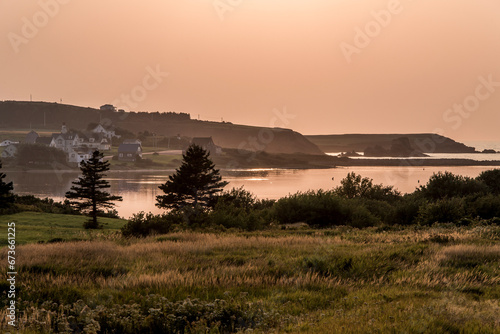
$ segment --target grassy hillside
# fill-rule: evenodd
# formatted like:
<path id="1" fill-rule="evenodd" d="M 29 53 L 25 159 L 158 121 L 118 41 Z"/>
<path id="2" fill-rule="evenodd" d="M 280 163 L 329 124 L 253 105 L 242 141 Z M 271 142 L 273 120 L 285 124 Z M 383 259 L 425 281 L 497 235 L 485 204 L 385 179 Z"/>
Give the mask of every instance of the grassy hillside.
<path id="1" fill-rule="evenodd" d="M 256 333 L 482 333 L 499 333 L 500 267 L 499 226 L 457 227 L 442 225 L 425 229 L 411 228 L 400 230 L 369 229 L 359 230 L 343 227 L 321 231 L 301 230 L 227 234 L 179 233 L 138 240 L 105 240 L 29 245 L 19 246 L 17 252 L 17 281 L 22 283 L 17 299 L 22 322 L 18 333 L 48 333 L 70 328 L 74 331 L 130 333 L 231 333 L 251 328 Z M 7 249 L 2 248 L 0 262 L 6 264 Z M 7 330 L 6 317 L 0 317 L 0 327 Z M 1 270 L 0 281 L 6 282 L 6 270 Z M 8 289 L 8 283 L 2 283 L 1 289 Z"/>
<path id="2" fill-rule="evenodd" d="M 5 101 L 0 103 L 0 128 L 9 129 L 27 129 L 31 128 L 50 129 L 59 129 L 64 121 L 69 128 L 85 129 L 89 123 L 99 123 L 112 124 L 136 133 L 147 131 L 163 136 L 207 137 L 212 136 L 215 143 L 221 147 L 256 151 L 261 150 L 272 153 L 287 153 L 324 154 L 321 150 L 299 133 L 288 129 L 257 127 L 241 125 L 224 122 L 213 122 L 194 120 L 189 119 L 189 115 L 172 113 L 124 112 L 102 111 L 95 109 L 55 103 L 37 102 Z"/>
<path id="3" fill-rule="evenodd" d="M 90 240 L 98 235 L 102 236 L 117 233 L 126 222 L 126 220 L 105 218 L 98 218 L 103 222 L 104 226 L 103 230 L 91 231 L 83 229 L 83 223 L 90 218 L 83 216 L 54 214 L 31 212 L 24 212 L 11 215 L 1 215 L 2 223 L 0 226 L 0 235 L 7 236 L 7 222 L 15 222 L 16 232 L 16 243 L 21 244 L 41 242 L 45 242 L 56 239 L 69 240 Z M 0 246 L 7 246 L 7 239 L 3 237 L 0 240 Z"/>
<path id="4" fill-rule="evenodd" d="M 350 151 L 362 152 L 368 147 L 378 145 L 386 149 L 389 149 L 393 140 L 402 137 L 408 137 L 412 146 L 419 149 L 419 151 L 426 153 L 470 153 L 475 151 L 475 149 L 446 137 L 435 134 L 427 134 L 354 134 L 332 135 L 309 135 L 305 137 L 325 152 L 352 152 Z"/>

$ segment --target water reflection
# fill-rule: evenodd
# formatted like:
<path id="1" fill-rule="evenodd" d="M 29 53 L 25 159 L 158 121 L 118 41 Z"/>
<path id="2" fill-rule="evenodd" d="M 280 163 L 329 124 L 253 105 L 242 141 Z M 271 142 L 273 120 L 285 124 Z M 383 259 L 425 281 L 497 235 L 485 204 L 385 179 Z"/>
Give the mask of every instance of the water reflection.
<path id="1" fill-rule="evenodd" d="M 312 189 L 330 189 L 339 185 L 341 180 L 351 171 L 373 179 L 375 183 L 381 183 L 385 185 L 391 185 L 403 192 L 412 192 L 420 185 L 425 184 L 431 175 L 435 172 L 447 170 L 453 173 L 472 177 L 476 177 L 482 171 L 493 168 L 480 166 L 464 167 L 423 167 L 402 166 L 398 167 L 348 167 L 342 168 L 309 170 L 273 169 L 221 170 L 222 178 L 230 183 L 226 188 L 243 187 L 260 198 L 276 199 L 300 191 L 306 191 Z M 124 200 L 118 203 L 117 208 L 121 216 L 128 218 L 134 213 L 141 211 L 160 213 L 164 211 L 155 206 L 156 196 L 163 194 L 157 187 L 166 181 L 172 172 L 165 172 L 151 171 L 145 172 L 134 171 L 130 172 L 109 172 L 106 178 L 111 184 L 110 192 L 122 196 Z M 50 197 L 56 200 L 64 200 L 64 194 L 71 188 L 71 182 L 78 178 L 79 172 L 66 173 L 48 172 L 8 172 L 7 179 L 14 182 L 14 192 L 20 194 L 31 194 L 41 197 Z"/>

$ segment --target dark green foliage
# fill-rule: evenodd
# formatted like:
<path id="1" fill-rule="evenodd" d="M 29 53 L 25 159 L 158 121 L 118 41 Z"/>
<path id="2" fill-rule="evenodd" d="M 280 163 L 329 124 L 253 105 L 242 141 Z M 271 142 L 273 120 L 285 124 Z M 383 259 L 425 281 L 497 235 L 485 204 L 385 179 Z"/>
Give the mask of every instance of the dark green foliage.
<path id="1" fill-rule="evenodd" d="M 349 225 L 357 227 L 362 227 L 373 226 L 379 221 L 363 204 L 362 200 L 347 199 L 337 196 L 335 192 L 328 192 L 321 190 L 302 193 L 298 193 L 279 199 L 274 206 L 274 214 L 277 221 L 282 224 L 286 224 L 302 222 L 306 223 L 310 225 L 323 228 L 341 225 Z"/>
<path id="2" fill-rule="evenodd" d="M 269 226 L 272 220 L 270 207 L 271 208 L 274 201 L 260 201 L 251 193 L 242 188 L 234 189 L 222 193 L 219 197 L 214 209 L 209 213 L 208 218 L 211 225 L 218 226 L 222 226 L 226 228 L 236 228 L 250 231 L 263 229 Z"/>
<path id="3" fill-rule="evenodd" d="M 124 237 L 143 237 L 154 234 L 165 234 L 171 232 L 174 226 L 182 224 L 183 220 L 182 215 L 172 213 L 159 215 L 154 215 L 150 213 L 141 212 L 134 215 L 121 230 Z"/>
<path id="4" fill-rule="evenodd" d="M 385 222 L 391 225 L 409 225 L 417 223 L 417 219 L 421 205 L 426 203 L 417 193 L 403 195 L 400 200 L 393 203 L 392 206 L 391 214 Z"/>
<path id="5" fill-rule="evenodd" d="M 171 209 L 175 211 L 182 211 L 189 220 L 193 215 L 195 216 L 213 206 L 214 200 L 222 190 L 223 187 L 227 185 L 227 182 L 221 181 L 221 177 L 213 162 L 209 159 L 209 153 L 202 148 L 196 145 L 191 145 L 183 156 L 182 164 L 173 175 L 169 176 L 169 180 L 158 187 L 166 194 L 157 196 L 157 207 L 162 208 Z"/>
<path id="6" fill-rule="evenodd" d="M 435 201 L 422 206 L 419 211 L 419 215 L 418 220 L 421 224 L 430 225 L 434 223 L 458 223 L 460 219 L 466 217 L 466 209 L 465 200 L 462 198 L 455 197 L 453 198 L 448 198 Z"/>
<path id="7" fill-rule="evenodd" d="M 339 196 L 351 199 L 356 198 L 360 198 L 390 201 L 396 199 L 400 194 L 398 191 L 394 190 L 392 186 L 373 185 L 372 179 L 366 178 L 362 178 L 362 176 L 351 172 L 341 182 L 341 186 L 335 188 L 334 192 Z"/>
<path id="8" fill-rule="evenodd" d="M 88 161 L 82 161 L 81 166 L 82 175 L 77 181 L 73 182 L 71 190 L 66 193 L 66 197 L 71 201 L 69 203 L 82 212 L 89 212 L 91 219 L 83 225 L 87 229 L 103 228 L 97 219 L 102 208 L 114 208 L 114 201 L 120 201 L 123 199 L 119 196 L 114 196 L 105 191 L 104 189 L 110 188 L 108 181 L 104 180 L 105 172 L 109 170 L 109 161 L 103 161 L 103 154 L 96 150 Z"/>
<path id="9" fill-rule="evenodd" d="M 490 170 L 482 172 L 476 179 L 477 180 L 481 182 L 488 188 L 488 193 L 496 195 L 500 195 L 500 169 L 492 169 L 494 170 Z"/>
<path id="10" fill-rule="evenodd" d="M 13 194 L 12 193 L 13 187 L 13 183 L 11 182 L 5 182 L 4 179 L 7 175 L 4 173 L 0 172 L 0 209 L 7 208 L 11 206 L 14 200 Z M 0 169 L 2 168 L 2 164 L 0 161 Z"/>
<path id="11" fill-rule="evenodd" d="M 18 144 L 18 151 L 16 157 L 17 164 L 22 166 L 31 165 L 52 165 L 56 163 L 66 165 L 66 157 L 65 153 L 61 150 L 55 148 L 37 144 Z"/>
<path id="12" fill-rule="evenodd" d="M 424 198 L 431 200 L 436 200 L 455 197 L 462 197 L 474 194 L 483 194 L 487 192 L 487 187 L 481 182 L 475 179 L 458 175 L 454 175 L 453 173 L 447 171 L 445 172 L 439 172 L 431 176 L 428 182 L 425 186 L 421 186 L 419 190 Z"/>
<path id="13" fill-rule="evenodd" d="M 68 200 L 66 200 L 63 202 L 55 202 L 53 199 L 49 198 L 40 199 L 32 195 L 27 195 L 21 196 L 15 195 L 15 203 L 21 210 L 19 211 L 32 211 L 48 213 L 63 214 L 70 214 L 77 215 L 81 213 L 73 208 Z"/>
<path id="14" fill-rule="evenodd" d="M 468 202 L 468 211 L 472 217 L 479 217 L 485 219 L 491 219 L 496 217 L 500 218 L 500 196 L 496 195 L 490 195 L 492 194 L 480 197 L 473 201 Z"/>

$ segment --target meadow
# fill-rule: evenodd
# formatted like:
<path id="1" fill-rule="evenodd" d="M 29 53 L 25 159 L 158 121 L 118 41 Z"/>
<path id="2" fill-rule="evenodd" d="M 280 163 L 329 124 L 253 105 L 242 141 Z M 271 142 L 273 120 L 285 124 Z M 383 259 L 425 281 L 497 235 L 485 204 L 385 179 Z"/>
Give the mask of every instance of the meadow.
<path id="1" fill-rule="evenodd" d="M 7 222 L 15 222 L 16 226 L 16 243 L 18 244 L 51 242 L 56 241 L 71 241 L 89 240 L 104 235 L 120 233 L 120 228 L 125 224 L 126 220 L 107 218 L 99 218 L 105 226 L 105 229 L 95 231 L 89 230 L 84 230 L 82 227 L 84 222 L 90 218 L 80 215 L 67 215 L 27 211 L 8 215 L 2 215 L 0 229 L 0 246 L 8 246 L 7 239 Z"/>
<path id="2" fill-rule="evenodd" d="M 178 232 L 139 239 L 125 238 L 115 233 L 101 233 L 88 240 L 72 241 L 70 236 L 53 235 L 67 240 L 63 242 L 31 243 L 18 246 L 16 251 L 18 280 L 19 333 L 227 333 L 238 332 L 275 333 L 279 332 L 348 333 L 500 333 L 500 228 L 497 224 L 477 224 L 459 227 L 452 224 L 436 224 L 428 226 L 354 228 L 343 226 L 319 230 L 293 226 L 287 229 L 275 227 L 264 231 Z M 0 275 L 2 294 L 8 289 L 5 269 Z M 0 262 L 6 264 L 7 249 L 3 247 L 0 252 Z M 5 315 L 0 320 L 0 327 L 8 330 Z M 4 311 L 6 298 L 1 298 Z"/>

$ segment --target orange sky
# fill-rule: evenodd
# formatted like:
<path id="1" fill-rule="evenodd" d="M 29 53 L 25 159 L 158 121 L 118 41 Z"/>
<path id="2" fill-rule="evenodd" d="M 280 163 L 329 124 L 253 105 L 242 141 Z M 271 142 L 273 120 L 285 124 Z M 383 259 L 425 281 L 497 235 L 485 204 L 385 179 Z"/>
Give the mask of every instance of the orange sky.
<path id="1" fill-rule="evenodd" d="M 496 0 L 237 0 L 2 0 L 0 7 L 0 100 L 30 100 L 53 101 L 95 107 L 117 101 L 127 110 L 188 112 L 196 118 L 269 126 L 274 118 L 276 109 L 294 116 L 274 125 L 292 128 L 305 134 L 413 132 L 432 132 L 438 129 L 443 134 L 459 140 L 500 140 L 500 1 Z M 132 96 L 125 100 L 123 94 Z"/>

